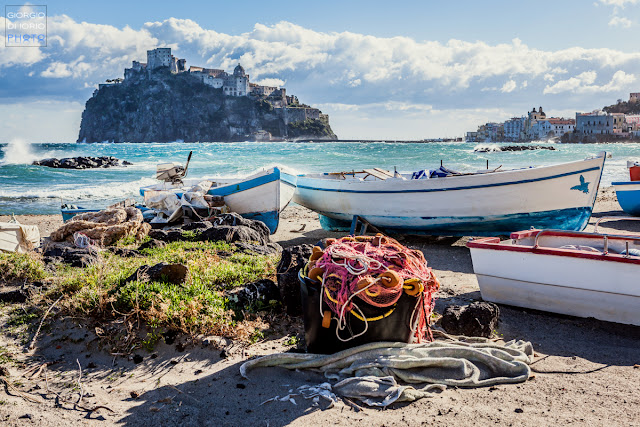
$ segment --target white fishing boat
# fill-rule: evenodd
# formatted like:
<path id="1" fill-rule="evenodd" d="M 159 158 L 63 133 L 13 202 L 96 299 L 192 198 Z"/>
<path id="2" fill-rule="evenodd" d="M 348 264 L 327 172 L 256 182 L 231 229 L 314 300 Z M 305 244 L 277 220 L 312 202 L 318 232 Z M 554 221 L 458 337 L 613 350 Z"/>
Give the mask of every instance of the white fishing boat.
<path id="1" fill-rule="evenodd" d="M 500 241 L 498 237 L 482 238 L 468 242 L 474 269 L 483 299 L 492 302 L 581 317 L 591 317 L 602 320 L 640 326 L 640 234 L 628 235 L 597 234 L 597 224 L 595 233 L 560 230 L 530 230 L 512 233 L 510 240 Z M 623 217 L 613 217 L 617 219 L 635 219 Z"/>
<path id="2" fill-rule="evenodd" d="M 235 212 L 246 218 L 258 220 L 264 222 L 273 234 L 278 227 L 280 214 L 291 200 L 295 190 L 297 176 L 282 171 L 280 167 L 273 167 L 243 178 L 220 178 L 210 179 L 212 185 L 206 194 L 224 197 L 224 202 L 231 212 Z M 157 184 L 140 188 L 141 195 L 150 190 L 161 191 L 172 191 L 179 197 L 195 185 L 201 183 L 204 179 L 191 179 L 185 180 L 177 179 L 171 180 L 169 176 L 166 180 Z M 166 179 L 159 175 L 159 179 Z"/>
<path id="3" fill-rule="evenodd" d="M 598 157 L 550 166 L 488 171 L 469 174 L 450 171 L 444 168 L 434 171 L 409 174 L 400 174 L 377 169 L 349 172 L 299 175 L 293 201 L 319 213 L 321 226 L 330 230 L 348 230 L 355 216 L 360 217 L 376 227 L 390 232 L 453 235 L 483 235 L 508 234 L 512 231 L 531 227 L 582 230 L 588 223 L 598 190 L 606 155 L 602 152 Z"/>

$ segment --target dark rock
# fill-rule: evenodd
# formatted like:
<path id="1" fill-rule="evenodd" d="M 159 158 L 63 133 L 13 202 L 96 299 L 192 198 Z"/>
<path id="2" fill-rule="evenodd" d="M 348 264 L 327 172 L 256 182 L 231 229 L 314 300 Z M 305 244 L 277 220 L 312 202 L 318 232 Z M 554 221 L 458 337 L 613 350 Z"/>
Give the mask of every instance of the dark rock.
<path id="1" fill-rule="evenodd" d="M 180 229 L 172 229 L 167 231 L 167 236 L 165 241 L 168 243 L 187 240 L 183 236 L 183 231 Z"/>
<path id="2" fill-rule="evenodd" d="M 217 216 L 214 221 L 214 226 L 222 226 L 226 225 L 231 226 L 244 226 L 252 229 L 259 233 L 263 238 L 264 242 L 269 242 L 270 229 L 262 222 L 255 220 L 247 219 L 236 213 L 228 213 Z"/>
<path id="3" fill-rule="evenodd" d="M 241 383 L 237 383 L 236 386 L 236 388 L 241 389 L 246 389 L 246 385 Z"/>
<path id="4" fill-rule="evenodd" d="M 164 241 L 168 240 L 167 239 L 167 232 L 163 230 L 159 229 L 153 229 L 155 230 L 151 230 L 148 234 L 150 238 L 159 240 Z"/>
<path id="5" fill-rule="evenodd" d="M 227 297 L 236 307 L 245 309 L 248 308 L 261 308 L 257 306 L 259 303 L 263 307 L 269 306 L 271 301 L 280 301 L 280 293 L 276 284 L 269 279 L 263 279 L 256 282 L 250 283 L 242 287 L 233 289 L 227 293 Z"/>
<path id="6" fill-rule="evenodd" d="M 440 321 L 442 326 L 446 332 L 456 335 L 475 336 L 490 337 L 497 326 L 500 312 L 499 307 L 493 303 L 481 301 L 474 302 L 467 306 L 460 306 L 454 305 L 446 308 Z"/>
<path id="7" fill-rule="evenodd" d="M 46 264 L 60 262 L 71 265 L 73 267 L 86 267 L 96 263 L 98 260 L 97 252 L 87 248 L 77 248 L 66 246 L 49 246 L 43 253 L 43 259 Z"/>
<path id="8" fill-rule="evenodd" d="M 288 314 L 298 316 L 302 314 L 301 305 L 300 283 L 298 277 L 299 270 L 304 267 L 312 253 L 312 245 L 306 244 L 288 247 L 282 251 L 281 259 L 277 267 L 277 278 L 280 295 Z"/>
<path id="9" fill-rule="evenodd" d="M 516 413 L 522 413 L 524 412 L 522 408 L 517 408 L 513 411 Z"/>
<path id="10" fill-rule="evenodd" d="M 25 414 L 17 418 L 20 419 L 27 419 L 31 420 L 33 418 L 32 414 Z"/>
<path id="11" fill-rule="evenodd" d="M 134 164 L 128 161 L 124 160 L 122 163 L 123 166 L 129 166 Z"/>
<path id="12" fill-rule="evenodd" d="M 107 250 L 112 253 L 118 256 L 126 258 L 131 257 L 142 257 L 141 253 L 137 250 L 133 249 L 121 248 L 111 246 L 113 247 L 108 247 Z"/>
<path id="13" fill-rule="evenodd" d="M 243 242 L 237 242 L 233 244 L 235 245 L 239 252 L 248 253 L 252 253 L 262 255 L 269 255 L 281 253 L 283 249 L 279 244 L 275 243 L 268 243 L 265 245 L 257 245 L 249 243 Z"/>
<path id="14" fill-rule="evenodd" d="M 94 362 L 90 362 L 87 366 L 86 368 L 89 369 L 93 369 L 97 367 L 97 366 Z"/>
<path id="15" fill-rule="evenodd" d="M 238 242 L 236 241 L 245 242 L 257 242 L 261 245 L 264 245 L 269 241 L 264 239 L 263 235 L 254 229 L 242 225 L 238 226 L 228 226 L 224 225 L 222 226 L 215 226 L 205 230 L 200 234 L 199 239 L 201 241 L 224 241 L 228 243 Z"/>
<path id="16" fill-rule="evenodd" d="M 7 290 L 3 290 L 0 294 L 0 302 L 11 303 L 23 303 L 27 300 L 28 296 L 28 292 L 24 289 L 16 288 L 18 289 Z M 5 288 L 3 285 L 3 289 Z"/>
<path id="17" fill-rule="evenodd" d="M 162 262 L 152 266 L 145 265 L 140 267 L 130 276 L 123 282 L 126 283 L 137 280 L 142 281 L 152 281 L 165 282 L 175 284 L 180 284 L 185 282 L 188 271 L 188 268 L 182 264 L 170 264 Z"/>
<path id="18" fill-rule="evenodd" d="M 135 364 L 139 364 L 140 363 L 144 360 L 142 355 L 136 354 L 133 357 L 133 361 Z"/>
<path id="19" fill-rule="evenodd" d="M 80 157 L 58 159 L 52 158 L 44 159 L 39 161 L 35 161 L 31 164 L 38 166 L 43 166 L 55 168 L 74 169 L 103 168 L 105 167 L 120 166 L 120 160 L 112 156 L 93 157 L 85 156 L 78 156 Z M 124 161 L 123 164 L 130 165 L 133 163 Z"/>
<path id="20" fill-rule="evenodd" d="M 188 231 L 190 230 L 194 230 L 205 229 L 213 227 L 212 223 L 209 221 L 199 221 L 197 222 L 192 222 L 183 226 L 182 229 Z"/>
<path id="21" fill-rule="evenodd" d="M 229 357 L 229 355 L 226 350 L 222 350 L 219 355 L 220 358 L 225 359 Z"/>
<path id="22" fill-rule="evenodd" d="M 161 248 L 166 246 L 166 244 L 164 241 L 152 238 L 152 239 L 148 241 L 143 243 L 138 247 L 138 251 L 141 251 L 145 249 L 157 248 Z M 162 231 L 160 230 L 151 230 L 149 234 L 150 234 L 155 231 Z"/>

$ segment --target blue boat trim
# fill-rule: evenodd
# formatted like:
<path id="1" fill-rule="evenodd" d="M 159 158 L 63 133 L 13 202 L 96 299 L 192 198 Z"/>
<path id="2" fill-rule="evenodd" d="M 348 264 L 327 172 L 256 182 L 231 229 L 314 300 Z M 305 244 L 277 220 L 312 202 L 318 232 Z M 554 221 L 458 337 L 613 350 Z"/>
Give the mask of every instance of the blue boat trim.
<path id="1" fill-rule="evenodd" d="M 263 212 L 245 213 L 241 214 L 241 216 L 248 219 L 257 220 L 263 222 L 269 229 L 271 234 L 275 233 L 278 227 L 279 223 L 279 213 L 276 211 L 270 211 L 268 212 Z"/>
<path id="2" fill-rule="evenodd" d="M 568 176 L 580 174 L 596 170 L 600 170 L 602 175 L 602 165 L 572 172 L 524 180 L 469 186 L 442 188 L 426 189 L 404 190 L 369 190 L 332 189 L 307 186 L 298 184 L 298 188 L 319 191 L 353 193 L 387 194 L 392 193 L 415 193 L 432 192 L 453 191 L 464 190 L 512 185 L 528 183 L 541 181 L 560 178 Z"/>
<path id="3" fill-rule="evenodd" d="M 627 181 L 623 182 L 611 182 L 612 186 L 616 186 L 633 185 L 639 185 L 640 187 L 640 181 Z"/>
<path id="4" fill-rule="evenodd" d="M 280 179 L 280 169 L 275 168 L 273 173 L 265 175 L 249 180 L 223 186 L 211 188 L 207 193 L 211 195 L 226 196 L 251 189 L 255 187 L 273 182 Z M 142 187 L 140 190 L 140 194 L 144 197 L 144 191 L 153 190 L 153 188 L 147 187 Z M 175 192 L 178 197 L 181 197 L 183 193 L 180 191 Z M 168 191 L 173 191 L 169 189 Z"/>
<path id="5" fill-rule="evenodd" d="M 387 221 L 399 223 L 411 221 L 412 225 L 395 226 L 391 227 L 375 225 L 376 227 L 390 232 L 453 236 L 462 235 L 485 236 L 508 235 L 514 230 L 521 230 L 533 227 L 543 229 L 559 229 L 579 231 L 583 229 L 588 222 L 592 212 L 592 207 L 581 207 L 530 213 L 519 213 L 504 215 L 453 217 L 399 217 L 359 215 L 374 225 Z M 324 212 L 319 214 L 320 223 L 323 229 L 333 231 L 346 231 L 350 229 L 352 216 L 344 214 Z"/>

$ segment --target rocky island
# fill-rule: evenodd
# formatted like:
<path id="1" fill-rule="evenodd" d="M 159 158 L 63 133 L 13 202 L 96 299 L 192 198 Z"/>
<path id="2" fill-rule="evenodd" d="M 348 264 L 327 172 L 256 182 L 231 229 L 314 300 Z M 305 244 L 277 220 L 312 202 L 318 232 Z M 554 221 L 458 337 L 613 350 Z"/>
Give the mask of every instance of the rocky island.
<path id="1" fill-rule="evenodd" d="M 101 84 L 86 104 L 83 112 L 78 142 L 167 142 L 182 141 L 186 142 L 294 140 L 298 139 L 331 140 L 337 139 L 330 126 L 328 116 L 317 109 L 299 102 L 296 96 L 287 96 L 285 88 L 272 87 L 250 83 L 249 76 L 239 63 L 231 75 L 220 69 L 210 69 L 192 66 L 187 70 L 185 66 L 186 61 L 172 56 L 170 48 L 158 48 L 147 52 L 147 63 L 133 62 L 132 68 L 125 69 L 124 79 L 107 80 L 107 84 Z"/>

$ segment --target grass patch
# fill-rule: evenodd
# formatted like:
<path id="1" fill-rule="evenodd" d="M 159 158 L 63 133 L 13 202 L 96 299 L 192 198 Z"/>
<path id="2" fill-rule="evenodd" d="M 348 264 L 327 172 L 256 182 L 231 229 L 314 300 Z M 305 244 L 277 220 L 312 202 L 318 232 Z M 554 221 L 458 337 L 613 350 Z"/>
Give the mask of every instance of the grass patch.
<path id="1" fill-rule="evenodd" d="M 34 281 L 44 279 L 46 275 L 43 262 L 35 253 L 6 253 L 0 252 L 0 283 Z"/>
<path id="2" fill-rule="evenodd" d="M 278 256 L 251 255 L 235 252 L 235 246 L 222 242 L 203 242 L 183 241 L 170 243 L 162 248 L 151 248 L 141 251 L 143 258 L 122 258 L 106 251 L 101 253 L 99 263 L 82 269 L 58 264 L 53 286 L 49 292 L 49 299 L 65 294 L 62 305 L 72 314 L 89 315 L 99 320 L 111 320 L 135 314 L 135 318 L 153 326 L 154 331 L 141 340 L 143 348 L 152 349 L 160 338 L 154 328 L 167 328 L 191 334 L 218 334 L 226 336 L 236 336 L 236 332 L 248 328 L 238 328 L 222 291 L 265 278 L 274 278 Z M 139 281 L 123 282 L 142 265 L 153 265 L 160 262 L 180 263 L 188 266 L 189 272 L 185 283 L 178 285 L 156 281 Z M 250 338 L 252 333 L 244 332 L 245 338 Z"/>

